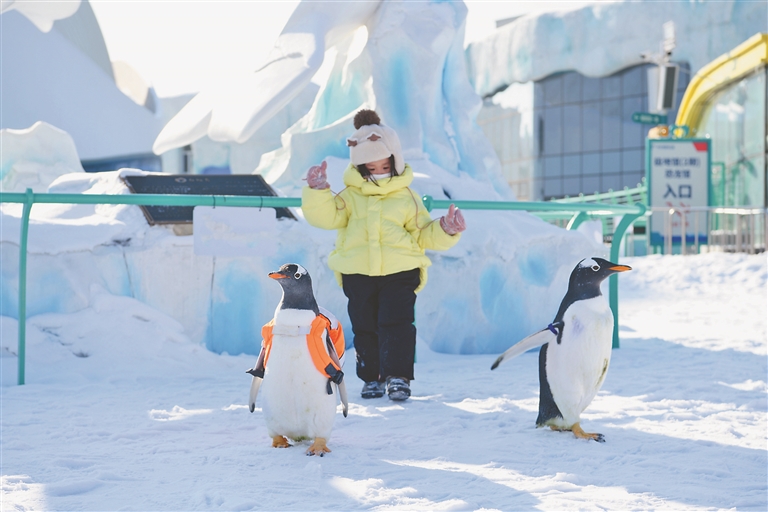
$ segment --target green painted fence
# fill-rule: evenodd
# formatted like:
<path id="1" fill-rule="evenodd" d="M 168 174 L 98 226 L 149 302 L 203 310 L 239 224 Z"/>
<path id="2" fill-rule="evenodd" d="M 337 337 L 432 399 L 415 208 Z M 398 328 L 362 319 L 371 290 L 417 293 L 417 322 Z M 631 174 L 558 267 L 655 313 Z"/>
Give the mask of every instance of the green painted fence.
<path id="1" fill-rule="evenodd" d="M 31 208 L 35 204 L 117 204 L 155 206 L 218 206 L 241 207 L 301 207 L 301 198 L 290 198 L 267 196 L 164 195 L 160 194 L 113 195 L 34 193 L 30 188 L 24 193 L 14 193 L 0 192 L 0 203 L 19 203 L 24 205 L 21 222 L 19 267 L 18 344 L 18 384 L 23 385 L 25 381 L 26 286 L 27 258 L 27 243 Z M 618 263 L 620 242 L 626 229 L 638 218 L 644 215 L 646 208 L 641 202 L 634 205 L 536 202 L 444 200 L 436 200 L 429 196 L 424 196 L 423 200 L 427 210 L 446 209 L 453 203 L 461 209 L 492 210 L 522 210 L 547 219 L 559 218 L 570 219 L 567 229 L 574 229 L 587 218 L 622 215 L 622 219 L 615 230 L 610 253 L 610 260 Z M 618 321 L 618 277 L 614 275 L 609 278 L 609 302 L 615 318 L 613 337 L 613 348 L 619 348 Z"/>

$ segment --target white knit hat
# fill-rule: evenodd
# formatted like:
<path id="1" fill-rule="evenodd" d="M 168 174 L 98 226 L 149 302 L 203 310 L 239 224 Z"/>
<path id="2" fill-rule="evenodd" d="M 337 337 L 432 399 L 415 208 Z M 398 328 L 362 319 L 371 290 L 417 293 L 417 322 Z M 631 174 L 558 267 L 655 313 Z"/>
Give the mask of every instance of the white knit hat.
<path id="1" fill-rule="evenodd" d="M 396 174 L 401 175 L 404 170 L 404 164 L 400 142 L 397 133 L 392 129 L 382 124 L 372 124 L 362 126 L 347 139 L 347 143 L 350 148 L 350 158 L 353 165 L 360 165 L 385 159 L 392 155 L 394 156 Z"/>

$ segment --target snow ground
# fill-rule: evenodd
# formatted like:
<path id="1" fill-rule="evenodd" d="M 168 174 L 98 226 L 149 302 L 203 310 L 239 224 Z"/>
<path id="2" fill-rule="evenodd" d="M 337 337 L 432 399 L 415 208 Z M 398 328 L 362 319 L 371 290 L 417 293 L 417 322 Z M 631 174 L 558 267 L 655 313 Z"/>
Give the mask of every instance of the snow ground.
<path id="1" fill-rule="evenodd" d="M 2 316 L 1 461 L 3 510 L 278 510 L 429 509 L 433 510 L 630 509 L 710 509 L 767 510 L 768 502 L 766 283 L 768 272 L 766 256 L 708 254 L 697 256 L 625 258 L 635 269 L 620 276 L 621 348 L 615 352 L 603 389 L 582 417 L 584 428 L 605 434 L 606 444 L 577 440 L 570 434 L 535 428 L 538 389 L 536 353 L 527 353 L 490 372 L 495 355 L 448 355 L 431 352 L 423 342 L 419 346 L 413 399 L 403 404 L 359 398 L 352 353 L 346 358 L 351 405 L 348 419 L 339 414 L 329 445 L 334 452 L 323 458 L 304 456 L 304 448 L 272 449 L 259 409 L 251 415 L 246 406 L 253 356 L 216 355 L 189 341 L 179 323 L 134 299 L 96 293 L 92 306 L 74 314 L 46 314 L 29 318 L 26 386 L 16 386 L 16 321 Z"/>

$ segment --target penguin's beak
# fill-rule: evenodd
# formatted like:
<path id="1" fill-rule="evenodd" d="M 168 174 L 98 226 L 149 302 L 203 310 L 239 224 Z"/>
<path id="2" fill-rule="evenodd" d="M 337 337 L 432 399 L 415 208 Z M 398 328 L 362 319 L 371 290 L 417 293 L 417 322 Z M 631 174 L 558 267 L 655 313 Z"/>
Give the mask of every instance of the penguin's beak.
<path id="1" fill-rule="evenodd" d="M 267 275 L 271 278 L 274 279 L 286 279 L 287 277 L 286 275 L 275 271 L 276 272 L 271 272 Z"/>
<path id="2" fill-rule="evenodd" d="M 615 272 L 622 272 L 631 270 L 633 269 L 629 266 L 623 265 L 616 265 L 608 268 L 611 270 Z"/>

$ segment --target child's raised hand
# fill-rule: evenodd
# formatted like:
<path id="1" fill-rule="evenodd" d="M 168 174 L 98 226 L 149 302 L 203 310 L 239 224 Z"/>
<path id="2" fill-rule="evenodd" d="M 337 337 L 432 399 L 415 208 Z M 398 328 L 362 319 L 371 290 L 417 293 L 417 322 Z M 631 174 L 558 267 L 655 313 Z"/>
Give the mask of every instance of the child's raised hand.
<path id="1" fill-rule="evenodd" d="M 318 166 L 313 166 L 309 168 L 306 179 L 309 187 L 313 189 L 321 190 L 331 188 L 327 181 L 326 169 L 328 164 L 324 161 Z"/>
<path id="2" fill-rule="evenodd" d="M 440 218 L 440 224 L 443 230 L 449 235 L 453 235 L 462 232 L 466 229 L 466 223 L 460 210 L 453 204 L 451 204 L 447 215 Z"/>

